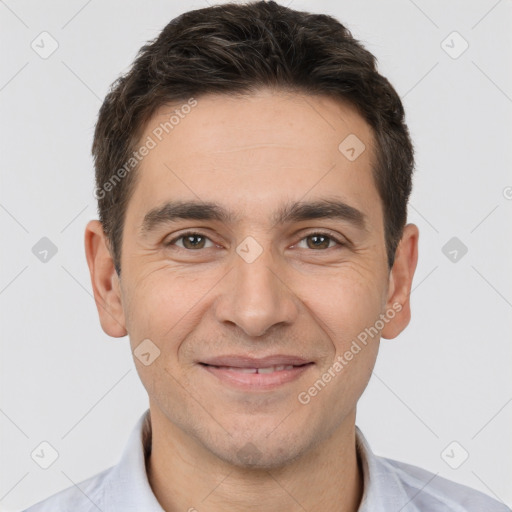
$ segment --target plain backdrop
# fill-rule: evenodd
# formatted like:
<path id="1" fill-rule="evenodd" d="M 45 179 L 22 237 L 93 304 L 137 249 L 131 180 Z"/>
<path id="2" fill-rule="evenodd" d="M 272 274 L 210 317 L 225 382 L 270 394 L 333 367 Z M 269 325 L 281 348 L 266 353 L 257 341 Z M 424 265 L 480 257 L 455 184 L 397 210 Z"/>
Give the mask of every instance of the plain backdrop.
<path id="1" fill-rule="evenodd" d="M 410 326 L 397 340 L 383 340 L 374 374 L 359 406 L 357 423 L 377 454 L 411 463 L 484 492 L 512 506 L 512 380 L 511 376 L 512 260 L 512 141 L 512 4 L 509 0 L 453 1 L 396 0 L 390 1 L 286 1 L 292 8 L 336 15 L 378 58 L 380 71 L 389 78 L 403 99 L 416 151 L 417 166 L 408 219 L 420 228 L 420 256 L 411 298 L 413 315 Z M 148 398 L 135 370 L 127 338 L 112 339 L 100 329 L 82 242 L 86 221 L 96 217 L 91 144 L 96 115 L 111 82 L 130 65 L 139 48 L 180 12 L 209 5 L 206 1 L 4 1 L 0 2 L 0 37 L 2 53 L 0 72 L 1 168 L 0 214 L 1 234 L 0 308 L 2 324 L 0 430 L 0 508 L 7 512 L 21 509 L 115 464 L 139 415 L 148 407 Z M 45 440 L 60 454 L 52 466 L 43 470 L 30 455 Z M 43 236 L 49 239 L 57 252 L 44 263 L 35 254 Z M 469 457 L 455 470 L 442 457 L 447 447 L 453 461 Z M 49 52 L 56 43 L 59 47 L 45 59 L 40 54 L 43 46 Z"/>

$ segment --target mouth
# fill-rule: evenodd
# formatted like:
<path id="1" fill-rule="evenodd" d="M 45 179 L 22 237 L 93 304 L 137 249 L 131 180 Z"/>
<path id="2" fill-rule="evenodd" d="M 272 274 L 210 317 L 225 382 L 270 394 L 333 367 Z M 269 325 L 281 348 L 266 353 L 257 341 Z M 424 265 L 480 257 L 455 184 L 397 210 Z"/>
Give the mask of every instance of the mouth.
<path id="1" fill-rule="evenodd" d="M 226 366 L 204 365 L 208 366 L 222 370 L 232 371 L 242 373 L 251 374 L 268 374 L 281 371 L 286 371 L 291 370 L 304 365 L 297 365 L 299 366 L 291 365 L 280 365 L 258 368 L 252 368 L 238 367 Z"/>
<path id="2" fill-rule="evenodd" d="M 278 355 L 257 359 L 240 356 L 224 356 L 211 359 L 198 364 L 223 384 L 246 391 L 261 391 L 274 389 L 297 379 L 312 367 L 314 363 L 298 357 Z"/>

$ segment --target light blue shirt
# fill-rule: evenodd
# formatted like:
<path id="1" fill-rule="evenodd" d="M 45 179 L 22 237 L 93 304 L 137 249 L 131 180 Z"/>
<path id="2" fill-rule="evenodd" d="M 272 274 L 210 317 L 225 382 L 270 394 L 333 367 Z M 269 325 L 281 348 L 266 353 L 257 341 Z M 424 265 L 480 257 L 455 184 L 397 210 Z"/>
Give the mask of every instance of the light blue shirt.
<path id="1" fill-rule="evenodd" d="M 375 455 L 359 428 L 356 425 L 356 445 L 363 466 L 364 484 L 363 499 L 357 512 L 512 512 L 508 507 L 480 492 L 435 475 L 421 468 Z M 147 478 L 145 463 L 147 454 L 151 448 L 151 423 L 148 409 L 140 418 L 134 428 L 118 464 L 78 484 L 79 488 L 72 486 L 32 506 L 24 512 L 160 512 L 164 511 L 153 493 Z"/>

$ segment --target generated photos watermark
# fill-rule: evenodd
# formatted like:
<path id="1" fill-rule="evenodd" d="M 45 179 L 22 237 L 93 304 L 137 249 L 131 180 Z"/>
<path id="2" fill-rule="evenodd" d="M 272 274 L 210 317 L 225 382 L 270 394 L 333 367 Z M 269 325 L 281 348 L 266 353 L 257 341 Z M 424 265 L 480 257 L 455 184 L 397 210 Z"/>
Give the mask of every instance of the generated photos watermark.
<path id="1" fill-rule="evenodd" d="M 333 380 L 349 363 L 362 349 L 361 345 L 366 346 L 369 340 L 379 335 L 386 324 L 396 316 L 402 309 L 401 303 L 394 303 L 386 312 L 381 314 L 374 324 L 370 327 L 366 328 L 357 335 L 357 339 L 354 339 L 349 349 L 337 357 L 334 362 L 321 376 L 315 383 L 306 390 L 298 393 L 298 401 L 303 405 L 309 404 L 312 398 L 325 388 L 327 384 Z"/>
<path id="2" fill-rule="evenodd" d="M 139 147 L 131 156 L 101 187 L 97 187 L 94 191 L 94 197 L 99 200 L 103 199 L 107 193 L 111 192 L 119 182 L 127 176 L 163 139 L 163 138 L 173 130 L 198 103 L 196 99 L 192 97 L 184 104 L 174 111 L 167 121 L 160 123 L 151 133 Z"/>

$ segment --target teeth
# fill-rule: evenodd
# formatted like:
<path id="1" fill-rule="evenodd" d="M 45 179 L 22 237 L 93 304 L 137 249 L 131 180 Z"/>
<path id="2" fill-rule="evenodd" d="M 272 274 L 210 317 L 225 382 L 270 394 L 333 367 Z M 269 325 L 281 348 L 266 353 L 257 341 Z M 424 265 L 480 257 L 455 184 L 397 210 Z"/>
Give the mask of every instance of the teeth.
<path id="1" fill-rule="evenodd" d="M 224 366 L 222 367 L 218 367 L 219 369 L 251 374 L 259 373 L 260 374 L 268 374 L 276 371 L 291 370 L 295 367 L 292 365 L 279 365 L 277 366 L 272 366 L 264 368 L 250 368 L 228 367 Z"/>
<path id="2" fill-rule="evenodd" d="M 273 366 L 265 368 L 260 368 L 258 369 L 258 373 L 271 373 L 275 371 L 291 370 L 295 367 L 292 365 L 280 365 L 278 366 Z"/>
<path id="3" fill-rule="evenodd" d="M 236 372 L 253 374 L 257 373 L 257 369 L 255 368 L 244 368 L 226 367 L 218 367 L 224 370 L 236 371 Z"/>
<path id="4" fill-rule="evenodd" d="M 274 373 L 272 372 L 276 371 L 276 367 L 269 367 L 265 368 L 258 368 L 258 373 L 261 374 Z"/>

